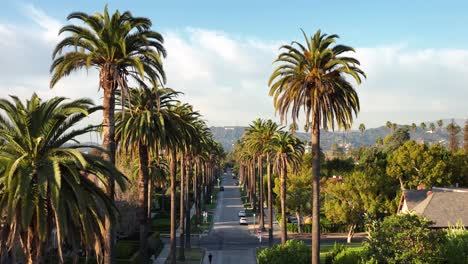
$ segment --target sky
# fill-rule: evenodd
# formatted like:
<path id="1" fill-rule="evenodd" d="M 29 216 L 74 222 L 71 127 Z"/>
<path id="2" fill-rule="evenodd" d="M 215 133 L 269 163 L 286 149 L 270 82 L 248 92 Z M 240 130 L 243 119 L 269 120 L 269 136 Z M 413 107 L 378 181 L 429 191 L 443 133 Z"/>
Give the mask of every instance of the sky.
<path id="1" fill-rule="evenodd" d="M 399 1 L 287 1 L 218 1 L 127 1 L 109 1 L 109 10 L 129 10 L 136 16 L 145 16 L 152 20 L 154 30 L 163 34 L 168 55 L 164 62 L 168 86 L 184 93 L 180 99 L 190 103 L 202 114 L 210 126 L 245 126 L 258 117 L 278 120 L 273 107 L 272 98 L 268 96 L 268 78 L 273 68 L 272 62 L 279 53 L 278 47 L 294 40 L 302 41 L 301 28 L 310 35 L 319 29 L 326 33 L 340 35 L 339 43 L 349 45 L 356 49 L 355 57 L 359 60 L 367 76 L 361 85 L 355 85 L 362 105 L 354 124 L 354 129 L 362 122 L 369 128 L 384 125 L 387 120 L 400 124 L 408 124 L 450 118 L 468 118 L 468 14 L 468 1 Z M 103 92 L 98 90 L 97 72 L 93 70 L 74 73 L 52 89 L 48 88 L 52 48 L 62 37 L 57 35 L 59 28 L 69 22 L 65 19 L 70 12 L 81 11 L 89 13 L 102 12 L 106 2 L 97 0 L 69 1 L 28 1 L 0 0 L 0 97 L 11 95 L 27 98 L 34 92 L 45 98 L 64 96 L 71 98 L 88 97 L 100 104 Z M 98 123 L 102 117 L 95 115 L 85 122 Z"/>

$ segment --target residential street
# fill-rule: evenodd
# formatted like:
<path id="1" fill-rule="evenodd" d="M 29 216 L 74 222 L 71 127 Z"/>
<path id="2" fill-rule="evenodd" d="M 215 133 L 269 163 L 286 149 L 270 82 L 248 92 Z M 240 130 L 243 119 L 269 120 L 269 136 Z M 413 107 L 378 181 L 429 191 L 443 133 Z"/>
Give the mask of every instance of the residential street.
<path id="1" fill-rule="evenodd" d="M 239 225 L 238 211 L 244 210 L 240 199 L 240 192 L 239 187 L 234 184 L 236 180 L 232 178 L 232 174 L 227 174 L 223 180 L 224 191 L 218 193 L 218 202 L 214 219 L 214 225 L 208 236 L 201 239 L 200 246 L 206 248 L 205 259 L 203 263 L 209 263 L 207 255 L 212 254 L 212 263 L 227 264 L 233 263 L 237 264 L 241 263 L 245 264 L 256 263 L 255 258 L 255 251 L 259 244 L 258 238 L 250 234 L 246 225 Z M 252 224 L 253 219 L 249 217 L 249 225 Z"/>

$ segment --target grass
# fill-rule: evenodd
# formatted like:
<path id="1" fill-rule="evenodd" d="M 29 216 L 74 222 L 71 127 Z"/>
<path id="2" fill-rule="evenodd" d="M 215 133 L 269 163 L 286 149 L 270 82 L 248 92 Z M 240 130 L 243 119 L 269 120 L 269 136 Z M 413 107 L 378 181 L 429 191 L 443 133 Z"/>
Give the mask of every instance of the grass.
<path id="1" fill-rule="evenodd" d="M 189 249 L 185 249 L 185 261 L 176 260 L 178 261 L 175 262 L 178 264 L 199 264 L 201 261 L 204 255 L 204 250 L 200 248 L 193 248 Z M 166 261 L 167 264 L 172 262 L 171 261 L 169 257 Z M 180 252 L 177 252 L 176 256 L 178 256 L 178 253 Z M 177 251 L 179 251 L 179 248 L 177 248 Z"/>
<path id="2" fill-rule="evenodd" d="M 321 244 L 320 247 L 320 263 L 325 263 L 325 259 L 329 251 L 330 252 L 334 246 L 334 244 L 327 243 L 329 244 Z M 344 243 L 344 245 L 348 247 L 353 248 L 353 250 L 359 250 L 363 248 L 363 247 L 362 243 L 358 242 L 353 242 L 355 243 L 348 243 L 350 244 Z"/>

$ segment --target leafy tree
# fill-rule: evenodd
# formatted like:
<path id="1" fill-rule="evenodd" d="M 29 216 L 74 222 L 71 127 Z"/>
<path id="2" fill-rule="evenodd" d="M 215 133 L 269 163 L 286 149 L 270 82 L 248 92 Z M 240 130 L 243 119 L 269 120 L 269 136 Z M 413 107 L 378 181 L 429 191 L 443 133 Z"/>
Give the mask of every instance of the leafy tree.
<path id="1" fill-rule="evenodd" d="M 348 224 L 348 243 L 350 243 L 357 226 L 364 224 L 364 214 L 373 219 L 376 219 L 394 212 L 395 206 L 394 199 L 396 195 L 392 181 L 385 174 L 372 172 L 364 169 L 365 170 L 358 170 L 344 177 L 342 181 L 333 182 L 329 181 L 326 188 L 326 192 L 324 208 L 327 218 L 338 223 Z"/>
<path id="2" fill-rule="evenodd" d="M 99 70 L 99 87 L 103 89 L 103 116 L 102 131 L 104 152 L 103 157 L 111 163 L 115 163 L 115 149 L 116 151 L 114 114 L 115 108 L 115 92 L 120 88 L 126 94 L 128 90 L 127 81 L 129 77 L 142 85 L 147 78 L 153 83 L 164 82 L 165 78 L 161 58 L 165 56 L 166 52 L 163 46 L 163 37 L 158 33 L 151 30 L 152 23 L 149 19 L 142 17 L 135 17 L 128 11 L 121 13 L 117 10 L 111 17 L 106 6 L 103 13 L 98 13 L 91 15 L 81 12 L 71 13 L 66 19 L 71 20 L 79 20 L 79 24 L 65 25 L 58 34 L 66 34 L 65 38 L 58 43 L 53 53 L 53 62 L 51 66 L 52 77 L 50 83 L 50 87 L 54 87 L 58 81 L 77 70 L 95 68 Z M 105 256 L 104 263 L 109 264 L 113 262 L 114 228 L 110 226 L 110 222 L 106 219 L 106 228 L 107 232 Z M 112 176 L 106 186 L 109 197 L 113 200 L 115 190 Z"/>
<path id="3" fill-rule="evenodd" d="M 384 147 L 384 151 L 388 153 L 392 152 L 398 148 L 410 139 L 410 137 L 409 130 L 404 128 L 399 128 L 396 132 L 391 135 L 387 136 L 384 141 L 385 146 Z"/>
<path id="4" fill-rule="evenodd" d="M 11 96 L 12 102 L 4 99 L 0 99 L 0 108 L 3 113 L 0 119 L 0 138 L 3 143 L 0 149 L 0 166 L 2 170 L 0 176 L 0 212 L 3 226 L 0 239 L 0 256 L 11 250 L 14 255 L 19 245 L 27 263 L 44 263 L 46 254 L 54 239 L 57 244 L 58 261 L 63 262 L 62 250 L 65 245 L 77 252 L 82 248 L 89 256 L 92 252 L 102 258 L 103 240 L 105 234 L 103 218 L 107 217 L 113 224 L 117 219 L 117 210 L 113 202 L 101 189 L 98 185 L 108 186 L 108 177 L 114 176 L 119 187 L 125 190 L 125 177 L 110 163 L 97 156 L 83 153 L 80 149 L 84 147 L 95 148 L 77 143 L 76 137 L 95 131 L 96 127 L 90 126 L 79 129 L 74 127 L 90 114 L 96 112 L 101 107 L 94 107 L 90 100 L 82 99 L 67 102 L 61 97 L 55 97 L 47 101 L 43 101 L 35 94 L 24 104 L 16 96 Z"/>
<path id="5" fill-rule="evenodd" d="M 305 245 L 304 242 L 295 240 L 288 240 L 285 245 L 276 245 L 271 248 L 266 248 L 262 250 L 258 253 L 257 260 L 259 264 L 279 264 L 288 263 L 294 260 L 294 263 L 301 264 L 305 264 L 310 263 L 311 253 L 309 246 Z"/>
<path id="6" fill-rule="evenodd" d="M 440 263 L 440 257 L 442 253 L 441 243 L 445 240 L 442 231 L 431 228 L 432 223 L 428 220 L 413 214 L 400 214 L 385 218 L 370 234 L 367 244 L 368 258 L 372 258 L 379 263 L 387 263 L 391 264 L 404 263 Z"/>
<path id="7" fill-rule="evenodd" d="M 452 120 L 452 121 L 446 128 L 449 133 L 449 150 L 453 152 L 456 152 L 459 148 L 459 143 L 458 134 L 459 134 L 461 130 L 460 126 L 459 126 L 455 123 L 453 119 Z"/>
<path id="8" fill-rule="evenodd" d="M 380 148 L 384 145 L 384 141 L 383 140 L 379 135 L 376 139 L 375 146 L 376 144 L 376 147 Z"/>
<path id="9" fill-rule="evenodd" d="M 270 90 L 269 95 L 273 96 L 275 109 L 279 112 L 281 121 L 285 121 L 285 116 L 291 113 L 293 121 L 295 123 L 302 109 L 306 112 L 306 124 L 311 123 L 311 142 L 313 157 L 313 161 L 312 242 L 312 264 L 319 264 L 320 233 L 319 213 L 320 179 L 320 148 L 319 144 L 320 134 L 320 126 L 324 129 L 339 127 L 345 129 L 350 128 L 353 120 L 353 115 L 359 111 L 359 99 L 353 86 L 345 76 L 351 77 L 357 84 L 361 84 L 361 78 L 366 75 L 359 67 L 359 61 L 347 53 L 354 52 L 354 48 L 345 45 L 335 44 L 338 36 L 323 34 L 319 30 L 310 38 L 303 32 L 305 44 L 295 41 L 290 45 L 281 46 L 282 51 L 275 61 L 278 65 L 272 74 L 269 81 Z"/>
<path id="10" fill-rule="evenodd" d="M 411 128 L 413 132 L 416 132 L 417 128 L 417 125 L 414 123 L 412 123 Z"/>
<path id="11" fill-rule="evenodd" d="M 419 144 L 412 140 L 410 140 L 389 155 L 387 170 L 388 175 L 400 181 L 400 185 L 403 190 L 405 187 L 414 188 L 420 184 L 424 184 L 427 186 L 442 185 L 449 184 L 451 180 L 451 175 L 449 169 L 449 154 L 441 144 L 434 144 L 429 147 L 424 144 Z"/>
<path id="12" fill-rule="evenodd" d="M 397 130 L 398 126 L 398 124 L 394 123 L 392 125 L 392 131 L 393 133 Z"/>
<path id="13" fill-rule="evenodd" d="M 301 233 L 302 221 L 302 216 L 304 212 L 311 209 L 311 201 L 312 189 L 310 185 L 306 183 L 310 182 L 310 173 L 304 173 L 304 171 L 300 171 L 297 173 L 289 174 L 286 195 L 286 208 L 291 214 L 295 214 L 298 221 L 298 232 Z"/>

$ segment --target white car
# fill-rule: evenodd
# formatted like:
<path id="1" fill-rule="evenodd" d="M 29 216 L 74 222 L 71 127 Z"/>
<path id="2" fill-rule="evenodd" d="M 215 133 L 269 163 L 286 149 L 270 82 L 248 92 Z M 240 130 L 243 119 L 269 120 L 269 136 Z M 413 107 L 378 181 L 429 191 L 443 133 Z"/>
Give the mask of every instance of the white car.
<path id="1" fill-rule="evenodd" d="M 239 217 L 245 217 L 246 215 L 245 211 L 241 210 L 243 211 L 239 211 L 238 214 Z"/>
<path id="2" fill-rule="evenodd" d="M 239 224 L 242 225 L 248 225 L 247 220 L 245 217 L 241 217 L 239 220 Z"/>

